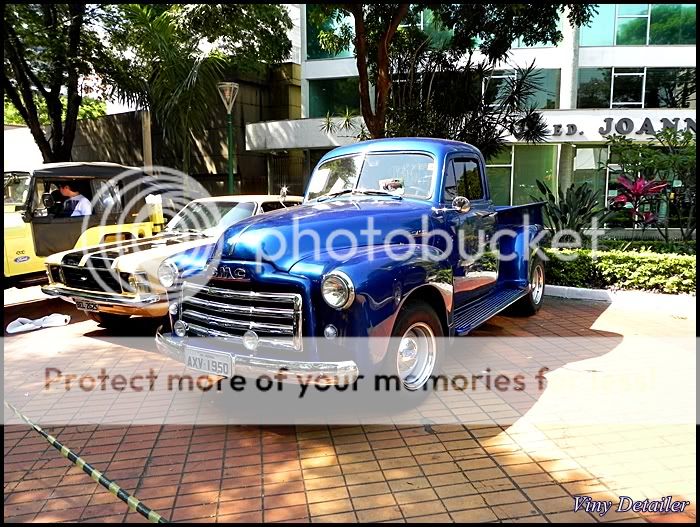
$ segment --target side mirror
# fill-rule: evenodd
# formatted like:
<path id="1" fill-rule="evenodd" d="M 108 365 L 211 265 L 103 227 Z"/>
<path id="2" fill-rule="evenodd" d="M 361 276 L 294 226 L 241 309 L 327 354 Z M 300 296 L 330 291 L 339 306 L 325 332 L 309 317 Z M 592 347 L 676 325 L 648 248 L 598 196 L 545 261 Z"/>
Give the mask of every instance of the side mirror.
<path id="1" fill-rule="evenodd" d="M 471 205 L 469 200 L 465 197 L 461 196 L 458 196 L 453 199 L 452 203 L 452 207 L 456 210 L 461 213 L 466 213 L 471 209 Z"/>
<path id="2" fill-rule="evenodd" d="M 50 209 L 55 203 L 55 202 L 53 198 L 50 193 L 44 193 L 41 198 L 43 204 L 46 209 Z"/>

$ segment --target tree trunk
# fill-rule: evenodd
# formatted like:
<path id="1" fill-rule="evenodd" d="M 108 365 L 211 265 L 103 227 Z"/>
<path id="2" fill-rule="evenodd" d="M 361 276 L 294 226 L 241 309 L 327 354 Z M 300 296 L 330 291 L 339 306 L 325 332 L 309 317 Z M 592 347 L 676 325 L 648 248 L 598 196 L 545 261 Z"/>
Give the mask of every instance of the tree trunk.
<path id="1" fill-rule="evenodd" d="M 388 99 L 392 84 L 390 73 L 389 48 L 394 35 L 399 25 L 408 12 L 409 4 L 405 3 L 398 6 L 387 29 L 382 36 L 377 54 L 377 76 L 375 90 L 375 111 L 372 110 L 369 94 L 369 78 L 367 60 L 367 39 L 365 27 L 363 4 L 349 4 L 346 8 L 353 14 L 355 23 L 355 38 L 356 60 L 359 78 L 359 87 L 361 110 L 367 128 L 373 139 L 385 137 L 386 114 Z"/>

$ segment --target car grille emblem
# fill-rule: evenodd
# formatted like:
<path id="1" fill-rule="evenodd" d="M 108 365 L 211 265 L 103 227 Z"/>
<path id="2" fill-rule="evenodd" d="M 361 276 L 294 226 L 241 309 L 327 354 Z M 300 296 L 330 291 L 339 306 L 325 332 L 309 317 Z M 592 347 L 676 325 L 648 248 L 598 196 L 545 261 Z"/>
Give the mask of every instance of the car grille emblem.
<path id="1" fill-rule="evenodd" d="M 236 268 L 226 265 L 221 265 L 217 267 L 212 275 L 212 278 L 223 280 L 243 280 L 247 278 L 247 273 L 245 269 L 240 267 Z"/>

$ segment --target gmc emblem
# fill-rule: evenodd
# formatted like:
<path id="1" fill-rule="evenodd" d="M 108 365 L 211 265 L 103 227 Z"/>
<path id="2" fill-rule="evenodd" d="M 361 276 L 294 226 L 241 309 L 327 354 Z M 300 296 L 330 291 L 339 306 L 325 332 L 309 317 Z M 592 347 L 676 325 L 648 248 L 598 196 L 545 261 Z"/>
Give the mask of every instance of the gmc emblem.
<path id="1" fill-rule="evenodd" d="M 230 266 L 226 265 L 219 265 L 214 271 L 212 278 L 216 279 L 227 280 L 244 280 L 248 277 L 245 269 L 240 267 L 234 268 Z"/>

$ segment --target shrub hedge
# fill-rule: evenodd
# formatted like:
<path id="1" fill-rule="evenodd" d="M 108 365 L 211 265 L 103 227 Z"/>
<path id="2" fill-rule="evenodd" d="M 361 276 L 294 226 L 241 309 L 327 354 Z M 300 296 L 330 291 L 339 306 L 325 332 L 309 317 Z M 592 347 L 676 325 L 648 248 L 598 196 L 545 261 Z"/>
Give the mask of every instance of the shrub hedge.
<path id="1" fill-rule="evenodd" d="M 650 252 L 666 254 L 675 254 L 696 255 L 696 242 L 675 241 L 668 243 L 662 240 L 624 240 L 598 239 L 598 250 L 611 250 L 641 252 Z"/>
<path id="2" fill-rule="evenodd" d="M 547 274 L 547 283 L 573 287 L 646 290 L 667 293 L 696 293 L 696 260 L 694 256 L 673 254 L 662 254 L 646 252 L 597 251 L 594 259 L 590 249 L 556 249 L 544 248 L 548 260 L 546 264 Z M 572 260 L 567 262 L 556 256 L 562 256 Z"/>

